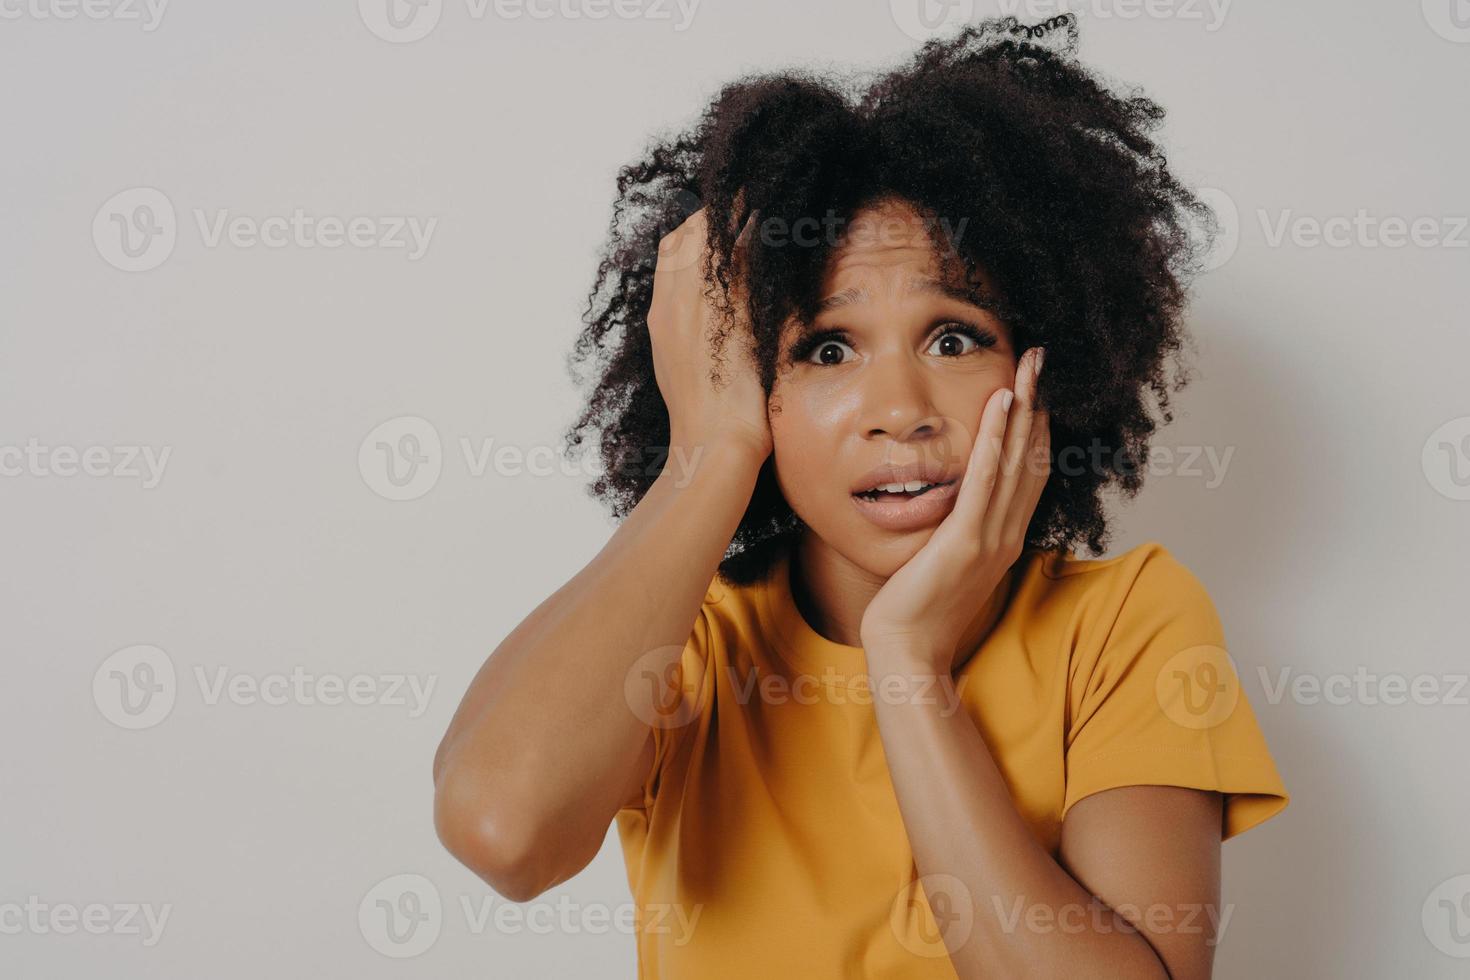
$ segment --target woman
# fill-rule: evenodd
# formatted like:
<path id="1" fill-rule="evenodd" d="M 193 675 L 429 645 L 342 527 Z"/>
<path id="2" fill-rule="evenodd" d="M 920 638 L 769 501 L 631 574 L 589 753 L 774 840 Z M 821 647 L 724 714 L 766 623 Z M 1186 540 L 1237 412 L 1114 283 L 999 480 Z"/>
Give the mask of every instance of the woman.
<path id="1" fill-rule="evenodd" d="M 605 470 L 593 489 L 623 522 L 604 550 L 505 639 L 474 680 L 436 755 L 436 827 L 449 850 L 505 896 L 525 902 L 584 868 L 616 821 L 638 910 L 640 977 L 1207 977 L 1229 914 L 1219 904 L 1221 842 L 1279 812 L 1288 798 L 1224 647 L 1222 627 L 1202 584 L 1157 541 L 1110 559 L 1073 557 L 1076 544 L 1100 555 L 1108 535 L 1102 492 L 1137 493 L 1157 411 L 1167 424 L 1188 274 L 1206 210 L 1172 175 L 1146 133 L 1163 115 L 1147 98 L 1115 96 L 1074 60 L 1075 22 L 1066 17 L 1034 28 L 1005 19 L 968 28 L 850 98 L 839 85 L 799 73 L 750 78 L 725 88 L 693 131 L 658 145 L 620 175 L 618 211 L 576 356 L 594 364 L 596 385 L 569 441 L 598 437 Z"/>

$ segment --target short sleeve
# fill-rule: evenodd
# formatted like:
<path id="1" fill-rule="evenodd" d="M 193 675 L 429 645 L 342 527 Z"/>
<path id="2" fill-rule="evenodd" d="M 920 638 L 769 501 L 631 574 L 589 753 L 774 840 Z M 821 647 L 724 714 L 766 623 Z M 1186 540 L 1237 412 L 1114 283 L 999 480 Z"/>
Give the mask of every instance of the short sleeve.
<path id="1" fill-rule="evenodd" d="M 707 592 L 687 640 L 677 659 L 661 671 L 642 670 L 637 683 L 651 685 L 657 688 L 650 705 L 644 697 L 637 698 L 640 716 L 649 726 L 654 748 L 653 760 L 643 785 L 643 810 L 650 809 L 656 796 L 661 778 L 676 747 L 699 722 L 706 706 L 713 695 L 713 676 L 707 669 L 715 633 L 713 606 L 718 603 L 724 591 L 713 584 Z"/>
<path id="2" fill-rule="evenodd" d="M 1171 785 L 1224 793 L 1223 841 L 1279 813 L 1290 801 L 1225 643 L 1222 624 L 1201 581 L 1161 545 L 1151 542 L 1119 558 L 1074 655 L 1069 676 L 1063 816 L 1081 798 L 1103 790 L 1128 785 Z"/>

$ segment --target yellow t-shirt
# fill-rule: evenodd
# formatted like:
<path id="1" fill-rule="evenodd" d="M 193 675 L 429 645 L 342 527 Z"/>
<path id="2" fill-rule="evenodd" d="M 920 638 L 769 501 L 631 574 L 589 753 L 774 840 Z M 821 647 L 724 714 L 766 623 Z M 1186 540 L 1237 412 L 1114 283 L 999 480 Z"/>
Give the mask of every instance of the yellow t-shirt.
<path id="1" fill-rule="evenodd" d="M 713 580 L 668 689 L 671 722 L 651 725 L 657 753 L 641 806 L 621 809 L 616 820 L 638 915 L 639 976 L 644 980 L 888 978 L 954 980 L 918 876 L 880 740 L 872 699 L 888 695 L 868 684 L 863 650 L 824 639 L 803 618 L 790 594 L 789 555 L 758 585 L 736 588 Z M 1282 811 L 1287 794 L 1224 645 L 1222 626 L 1203 584 L 1160 544 L 1151 541 L 1112 559 L 1090 559 L 1028 550 L 985 604 L 968 634 L 980 643 L 947 690 L 937 684 L 931 695 L 939 710 L 962 710 L 975 722 L 1006 781 L 1012 800 L 1040 842 L 1056 857 L 1063 817 L 1077 799 L 1123 785 L 1164 784 L 1224 792 L 1223 840 Z"/>

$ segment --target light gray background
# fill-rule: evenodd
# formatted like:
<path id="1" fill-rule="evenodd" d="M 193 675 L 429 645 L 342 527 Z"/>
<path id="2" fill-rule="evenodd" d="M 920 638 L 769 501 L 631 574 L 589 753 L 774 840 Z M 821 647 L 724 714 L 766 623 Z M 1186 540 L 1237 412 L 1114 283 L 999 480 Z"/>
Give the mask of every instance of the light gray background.
<path id="1" fill-rule="evenodd" d="M 472 672 L 519 619 L 595 554 L 612 530 L 575 475 L 514 475 L 510 461 L 474 473 L 462 447 L 554 447 L 577 402 L 563 368 L 608 219 L 615 171 L 655 132 L 687 123 L 721 82 L 748 70 L 814 63 L 880 68 L 907 54 L 922 32 L 912 5 L 703 0 L 689 24 L 672 4 L 629 18 L 513 17 L 448 0 L 422 40 L 393 40 L 379 0 L 172 2 L 152 26 L 147 8 L 5 0 L 1 4 L 0 449 L 13 470 L 0 478 L 5 676 L 0 686 L 0 972 L 17 977 L 634 977 L 633 937 L 595 924 L 629 899 L 615 834 L 585 873 L 536 901 L 533 925 L 492 918 L 503 903 L 441 849 L 431 829 L 431 754 Z M 1200 2 L 1083 4 L 1083 57 L 1113 77 L 1142 85 L 1171 111 L 1164 136 L 1175 167 L 1216 201 L 1234 234 L 1198 287 L 1192 320 L 1200 373 L 1160 445 L 1232 452 L 1222 480 L 1181 468 L 1160 475 L 1123 515 L 1113 552 L 1157 538 L 1211 589 L 1245 685 L 1294 800 L 1285 813 L 1226 845 L 1226 900 L 1235 906 L 1218 962 L 1220 977 L 1463 977 L 1470 951 L 1470 853 L 1466 746 L 1465 633 L 1470 474 L 1467 295 L 1466 94 L 1470 80 L 1470 7 L 1462 0 L 1368 4 L 1235 2 L 1218 14 Z M 315 217 L 438 220 L 426 253 L 412 261 L 401 248 L 209 245 L 194 213 L 261 219 L 300 210 Z M 253 703 L 242 693 L 213 700 L 196 675 L 264 679 L 297 669 L 339 680 L 409 674 L 436 683 L 421 715 L 404 704 Z M 441 439 L 438 480 L 402 501 L 359 448 L 378 425 L 392 447 L 414 428 L 421 417 Z M 156 188 L 174 209 L 175 246 L 148 271 L 125 272 L 112 216 L 134 217 L 138 188 Z M 167 714 L 134 731 L 121 726 L 114 682 L 140 644 L 176 671 Z M 405 884 L 443 902 L 414 959 L 372 924 Z M 1321 682 L 1360 671 L 1378 677 L 1337 702 L 1268 694 L 1283 672 Z M 101 935 L 21 924 L 4 905 L 96 911 Z M 1389 705 L 1376 698 L 1387 674 L 1438 685 L 1438 703 Z M 1310 225 L 1363 212 L 1368 229 L 1342 248 L 1311 242 Z M 119 919 L 130 902 L 170 911 L 152 946 Z M 156 487 L 126 473 L 128 446 L 171 453 Z M 1384 220 L 1419 218 L 1424 244 L 1383 245 Z M 492 919 L 479 932 L 461 907 L 490 899 Z M 94 474 L 61 475 L 91 446 Z M 1001 9 L 959 2 L 948 19 Z M 1272 243 L 1280 220 L 1306 232 Z M 30 439 L 47 452 L 15 465 Z"/>

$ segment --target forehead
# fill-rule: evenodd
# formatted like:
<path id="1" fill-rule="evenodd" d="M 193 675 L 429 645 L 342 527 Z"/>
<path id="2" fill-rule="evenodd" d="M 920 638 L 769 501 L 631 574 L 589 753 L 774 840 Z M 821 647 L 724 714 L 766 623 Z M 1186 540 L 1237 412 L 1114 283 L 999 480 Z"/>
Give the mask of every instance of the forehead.
<path id="1" fill-rule="evenodd" d="M 928 222 L 911 206 L 903 202 L 886 201 L 855 213 L 844 229 L 834 253 L 837 264 L 889 259 L 908 260 L 934 258 Z"/>
<path id="2" fill-rule="evenodd" d="M 871 303 L 892 303 L 943 296 L 984 306 L 977 298 L 987 293 L 990 283 L 981 270 L 976 270 L 973 279 L 967 280 L 964 264 L 951 249 L 946 257 L 938 250 L 948 244 L 942 227 L 937 227 L 906 202 L 889 200 L 855 213 L 834 249 L 824 274 L 822 311 Z"/>
<path id="3" fill-rule="evenodd" d="M 911 206 L 903 202 L 886 201 L 856 213 L 839 238 L 827 267 L 824 281 L 825 293 L 861 291 L 866 294 L 878 293 L 891 299 L 907 294 L 916 280 L 963 281 L 963 275 L 946 266 L 935 247 L 932 225 Z"/>

